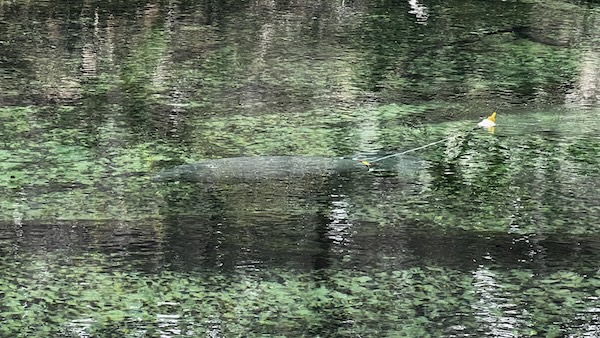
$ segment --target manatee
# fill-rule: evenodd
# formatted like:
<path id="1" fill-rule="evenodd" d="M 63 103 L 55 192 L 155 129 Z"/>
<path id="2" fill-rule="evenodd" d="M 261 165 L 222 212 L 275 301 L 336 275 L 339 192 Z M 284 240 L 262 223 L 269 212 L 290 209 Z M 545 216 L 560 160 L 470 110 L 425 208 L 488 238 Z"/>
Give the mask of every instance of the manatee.
<path id="1" fill-rule="evenodd" d="M 237 157 L 206 160 L 196 163 L 181 165 L 171 169 L 163 171 L 154 177 L 154 181 L 178 181 L 201 182 L 236 181 L 258 181 L 268 179 L 295 179 L 305 177 L 321 177 L 341 174 L 356 171 L 362 171 L 366 172 L 370 169 L 359 161 L 345 158 L 310 157 L 294 156 L 259 156 L 255 157 Z"/>

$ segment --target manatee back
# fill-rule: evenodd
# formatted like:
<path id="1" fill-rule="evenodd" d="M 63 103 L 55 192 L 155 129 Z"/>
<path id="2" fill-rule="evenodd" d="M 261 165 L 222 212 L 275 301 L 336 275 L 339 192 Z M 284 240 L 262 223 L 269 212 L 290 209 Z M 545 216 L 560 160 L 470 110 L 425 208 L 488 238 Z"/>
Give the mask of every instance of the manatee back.
<path id="1" fill-rule="evenodd" d="M 155 179 L 161 181 L 172 181 L 176 180 L 198 182 L 233 181 L 255 181 L 269 179 L 282 179 L 312 176 L 328 176 L 354 170 L 366 170 L 364 166 L 356 161 L 349 159 L 318 157 L 280 156 L 260 156 L 258 157 L 238 157 L 209 160 L 180 166 L 160 173 Z"/>

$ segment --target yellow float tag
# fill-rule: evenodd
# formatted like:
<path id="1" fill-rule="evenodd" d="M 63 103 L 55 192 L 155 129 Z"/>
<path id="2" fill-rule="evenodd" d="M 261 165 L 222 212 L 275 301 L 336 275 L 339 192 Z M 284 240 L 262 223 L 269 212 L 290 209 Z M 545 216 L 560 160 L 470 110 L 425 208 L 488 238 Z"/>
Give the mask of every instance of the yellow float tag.
<path id="1" fill-rule="evenodd" d="M 493 112 L 490 116 L 483 120 L 478 123 L 478 126 L 484 128 L 490 128 L 496 126 L 495 119 L 496 121 L 496 112 Z"/>

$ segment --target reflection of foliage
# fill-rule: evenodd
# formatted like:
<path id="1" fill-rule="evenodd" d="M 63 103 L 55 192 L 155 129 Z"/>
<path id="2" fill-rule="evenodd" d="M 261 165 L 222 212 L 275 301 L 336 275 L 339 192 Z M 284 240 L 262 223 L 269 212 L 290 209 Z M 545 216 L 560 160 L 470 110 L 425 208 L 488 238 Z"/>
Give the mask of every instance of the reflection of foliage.
<path id="1" fill-rule="evenodd" d="M 124 63 L 124 67 L 121 73 L 121 89 L 124 91 L 123 116 L 127 125 L 137 134 L 143 135 L 152 131 L 154 126 L 154 115 L 152 104 L 160 89 L 154 78 L 163 74 L 156 74 L 159 63 L 164 55 L 167 46 L 161 30 L 156 30 L 148 33 L 138 46 Z"/>
<path id="2" fill-rule="evenodd" d="M 529 23 L 532 5 L 528 2 L 509 6 L 505 3 L 487 3 L 472 7 L 463 5 L 449 6 L 446 2 L 443 9 L 430 18 L 427 25 L 416 25 L 405 18 L 400 5 L 391 10 L 385 7 L 375 8 L 364 19 L 355 42 L 364 56 L 360 61 L 356 74 L 363 89 L 378 91 L 385 100 L 403 100 L 443 99 L 457 95 L 467 95 L 471 98 L 481 97 L 520 101 L 540 98 L 546 101 L 561 100 L 561 90 L 577 75 L 577 50 L 573 48 L 558 48 L 526 39 L 520 40 L 513 28 Z M 555 34 L 551 29 L 542 26 L 537 33 L 541 36 Z M 559 20 L 568 20 L 572 12 L 560 15 Z M 486 12 L 485 16 L 480 15 L 482 10 Z"/>
<path id="3" fill-rule="evenodd" d="M 277 270 L 229 276 L 211 273 L 178 273 L 166 271 L 148 275 L 131 271 L 125 273 L 104 268 L 110 264 L 101 256 L 90 255 L 67 262 L 49 255 L 43 261 L 27 258 L 16 262 L 3 259 L 1 292 L 3 296 L 0 317 L 3 323 L 0 332 L 3 336 L 21 336 L 36 337 L 80 335 L 134 337 L 164 334 L 202 336 L 211 332 L 224 336 L 318 336 L 345 337 L 356 334 L 372 336 L 445 336 L 475 331 L 485 335 L 504 330 L 519 336 L 581 334 L 593 328 L 581 323 L 593 323 L 598 301 L 589 294 L 600 285 L 600 279 L 595 274 L 585 277 L 569 272 L 559 272 L 537 277 L 527 270 L 498 271 L 483 269 L 472 275 L 437 267 L 365 273 L 351 270 L 342 270 L 311 274 Z M 506 316 L 514 319 L 509 328 L 501 325 Z M 27 282 L 33 277 L 36 281 L 35 285 Z"/>

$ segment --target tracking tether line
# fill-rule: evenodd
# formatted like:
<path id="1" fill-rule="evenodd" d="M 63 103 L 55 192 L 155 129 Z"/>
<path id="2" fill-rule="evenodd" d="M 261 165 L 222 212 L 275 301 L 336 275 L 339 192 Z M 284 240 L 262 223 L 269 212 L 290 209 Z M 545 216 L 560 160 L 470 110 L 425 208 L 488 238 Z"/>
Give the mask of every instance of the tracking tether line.
<path id="1" fill-rule="evenodd" d="M 393 157 L 399 156 L 412 152 L 426 148 L 437 144 L 448 140 L 450 138 L 448 137 L 443 139 L 442 139 L 422 146 L 404 151 L 402 152 L 396 153 L 382 157 L 376 159 L 371 161 L 367 161 L 370 163 L 373 163 L 386 159 Z"/>
<path id="2" fill-rule="evenodd" d="M 429 147 L 451 139 L 451 136 L 422 146 L 397 153 L 374 159 L 375 160 L 369 161 L 365 160 L 360 162 L 368 166 L 369 166 L 373 163 L 386 159 L 393 157 L 399 156 Z M 496 124 L 495 120 L 497 112 L 493 112 L 490 116 L 478 123 L 478 126 L 466 132 L 468 134 L 482 127 L 487 129 L 490 128 L 494 128 Z"/>

